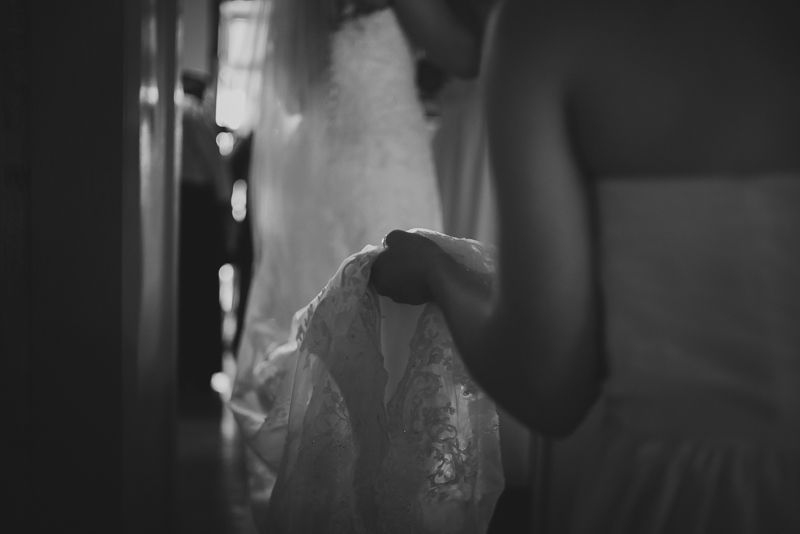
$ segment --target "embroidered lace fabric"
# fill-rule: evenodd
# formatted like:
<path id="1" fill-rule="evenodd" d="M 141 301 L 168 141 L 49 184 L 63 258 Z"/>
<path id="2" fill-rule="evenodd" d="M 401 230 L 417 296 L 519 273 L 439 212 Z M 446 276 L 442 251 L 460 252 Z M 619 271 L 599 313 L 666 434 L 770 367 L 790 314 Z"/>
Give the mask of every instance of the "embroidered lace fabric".
<path id="1" fill-rule="evenodd" d="M 376 243 L 392 229 L 422 226 L 438 231 L 442 226 L 428 127 L 416 93 L 413 55 L 391 9 L 345 20 L 330 37 L 330 67 L 324 80 L 309 88 L 299 108 L 286 100 L 280 72 L 267 68 L 262 96 L 262 116 L 255 136 L 253 178 L 256 262 L 231 405 L 246 439 L 251 496 L 257 526 L 264 532 L 432 532 L 484 532 L 503 484 L 498 445 L 496 413 L 490 401 L 472 386 L 455 352 L 440 314 L 435 308 L 405 309 L 376 297 L 367 286 L 369 267 L 378 250 L 369 248 L 341 262 L 368 243 Z M 491 260 L 475 243 L 452 242 L 477 267 L 488 271 Z M 293 33 L 307 31 L 278 20 L 271 25 Z"/>
<path id="2" fill-rule="evenodd" d="M 457 352 L 440 311 L 435 305 L 394 307 L 400 312 L 383 314 L 380 299 L 368 285 L 370 267 L 380 250 L 370 246 L 345 261 L 324 289 L 308 306 L 295 315 L 290 341 L 268 352 L 254 352 L 241 363 L 231 404 L 249 446 L 261 462 L 259 470 L 250 475 L 265 478 L 261 521 L 264 531 L 302 533 L 453 533 L 484 533 L 504 483 L 499 451 L 497 416 L 492 402 L 472 381 Z M 494 272 L 493 259 L 478 243 L 427 232 L 469 268 L 486 273 Z M 258 330 L 249 332 L 251 346 L 260 347 Z M 412 328 L 403 333 L 396 325 L 410 320 Z M 401 357 L 406 352 L 405 366 L 384 359 Z M 387 340 L 381 329 L 395 331 Z M 394 381 L 396 389 L 386 389 Z"/>

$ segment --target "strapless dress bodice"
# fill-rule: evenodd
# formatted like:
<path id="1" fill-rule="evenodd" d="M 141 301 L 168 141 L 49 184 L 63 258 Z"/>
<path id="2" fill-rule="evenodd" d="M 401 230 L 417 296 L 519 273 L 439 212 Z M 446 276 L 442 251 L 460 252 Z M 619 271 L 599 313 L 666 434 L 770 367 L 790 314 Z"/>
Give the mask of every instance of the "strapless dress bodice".
<path id="1" fill-rule="evenodd" d="M 800 175 L 775 177 L 602 180 L 597 185 L 600 267 L 607 376 L 604 386 L 605 418 L 570 516 L 572 533 L 659 533 L 714 532 L 737 533 L 800 532 L 800 361 Z"/>
<path id="2" fill-rule="evenodd" d="M 719 437 L 732 436 L 800 443 L 800 176 L 768 176 L 757 178 L 608 180 L 598 183 L 601 228 L 602 280 L 604 296 L 609 377 L 605 390 L 610 414 L 621 424 L 650 431 Z"/>

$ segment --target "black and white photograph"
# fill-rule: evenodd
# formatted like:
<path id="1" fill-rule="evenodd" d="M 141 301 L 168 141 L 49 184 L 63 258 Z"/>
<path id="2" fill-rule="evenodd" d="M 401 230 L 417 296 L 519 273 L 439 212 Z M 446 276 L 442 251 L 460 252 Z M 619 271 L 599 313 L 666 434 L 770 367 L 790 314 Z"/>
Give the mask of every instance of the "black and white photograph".
<path id="1" fill-rule="evenodd" d="M 0 533 L 22 534 L 800 534 L 800 5 L 787 0 L 2 0 L 0 71 L 0 335 L 4 504 Z"/>

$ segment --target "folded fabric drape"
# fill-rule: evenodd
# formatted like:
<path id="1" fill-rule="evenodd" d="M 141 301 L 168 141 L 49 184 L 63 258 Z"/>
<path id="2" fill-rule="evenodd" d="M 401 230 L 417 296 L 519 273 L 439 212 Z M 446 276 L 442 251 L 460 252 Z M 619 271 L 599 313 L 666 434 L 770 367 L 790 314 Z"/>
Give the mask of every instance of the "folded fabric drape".
<path id="1" fill-rule="evenodd" d="M 370 246 L 346 260 L 320 294 L 294 317 L 289 341 L 279 346 L 270 341 L 269 328 L 248 323 L 239 357 L 239 368 L 231 404 L 251 452 L 251 481 L 255 482 L 254 500 L 258 523 L 270 532 L 317 533 L 485 533 L 503 484 L 498 435 L 498 422 L 493 402 L 478 387 L 466 371 L 439 309 L 433 304 L 418 307 L 399 305 L 378 296 L 368 284 L 371 265 L 381 249 Z M 471 270 L 494 273 L 493 255 L 477 242 L 421 230 Z"/>

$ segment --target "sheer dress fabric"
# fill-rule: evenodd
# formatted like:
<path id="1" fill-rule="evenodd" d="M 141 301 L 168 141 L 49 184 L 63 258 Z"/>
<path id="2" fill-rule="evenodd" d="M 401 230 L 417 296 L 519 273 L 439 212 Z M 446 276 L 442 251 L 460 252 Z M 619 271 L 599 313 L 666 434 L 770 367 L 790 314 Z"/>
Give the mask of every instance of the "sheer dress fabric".
<path id="1" fill-rule="evenodd" d="M 430 144 L 431 135 L 415 87 L 413 55 L 392 11 L 384 10 L 345 22 L 331 37 L 331 61 L 329 77 L 300 112 L 290 112 L 272 77 L 279 78 L 279 73 L 266 76 L 262 121 L 255 135 L 253 176 L 256 268 L 248 313 L 256 328 L 264 328 L 269 320 L 285 340 L 293 314 L 308 303 L 325 284 L 344 259 L 371 243 L 378 243 L 390 230 L 419 227 L 442 230 L 441 210 Z"/>
<path id="2" fill-rule="evenodd" d="M 380 250 L 370 246 L 346 260 L 320 294 L 294 317 L 290 342 L 266 351 L 258 331 L 249 331 L 246 345 L 254 350 L 243 352 L 231 405 L 247 440 L 261 467 L 250 475 L 264 478 L 266 489 L 261 495 L 263 531 L 302 533 L 453 533 L 485 533 L 503 484 L 498 437 L 498 422 L 493 403 L 475 384 L 462 363 L 440 311 L 435 305 L 403 306 L 377 296 L 368 284 L 370 267 Z M 476 242 L 425 232 L 469 268 L 486 274 L 495 272 L 491 254 Z"/>

